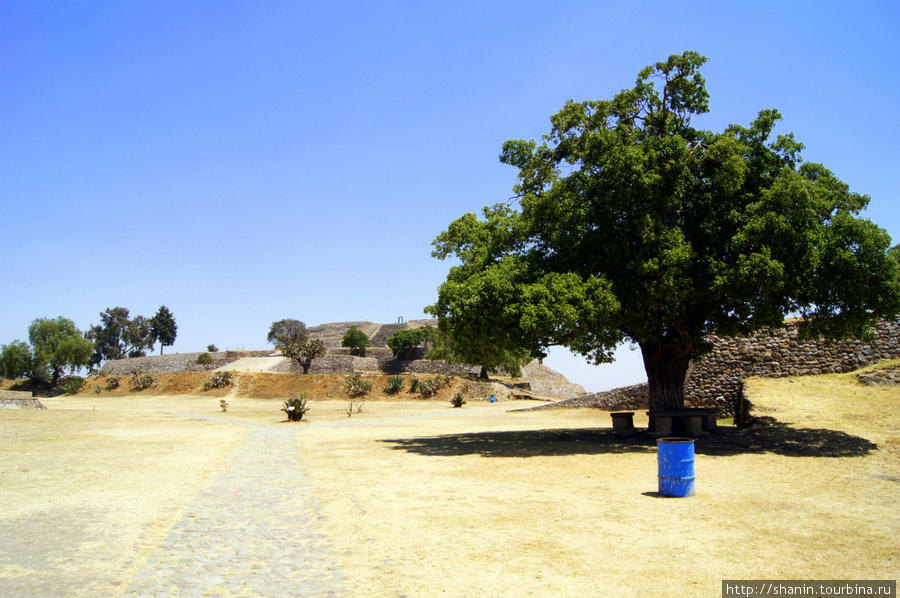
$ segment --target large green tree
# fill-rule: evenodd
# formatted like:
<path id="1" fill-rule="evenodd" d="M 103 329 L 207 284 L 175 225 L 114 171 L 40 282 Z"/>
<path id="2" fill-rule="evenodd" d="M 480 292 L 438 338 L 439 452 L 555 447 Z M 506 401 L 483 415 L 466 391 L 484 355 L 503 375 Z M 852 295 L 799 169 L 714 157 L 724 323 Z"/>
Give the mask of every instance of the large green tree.
<path id="1" fill-rule="evenodd" d="M 173 314 L 165 305 L 161 305 L 158 311 L 150 320 L 151 336 L 160 343 L 160 354 L 163 355 L 163 347 L 173 345 L 177 335 L 177 326 Z"/>
<path id="2" fill-rule="evenodd" d="M 79 368 L 88 365 L 94 346 L 75 325 L 73 321 L 63 317 L 59 317 L 55 319 L 37 319 L 29 326 L 29 338 L 33 351 L 35 362 L 41 366 L 46 366 L 51 375 L 50 384 L 55 387 L 64 371 L 68 370 L 72 373 Z"/>
<path id="3" fill-rule="evenodd" d="M 458 257 L 429 312 L 439 317 L 439 326 L 473 362 L 489 360 L 491 352 L 522 351 L 539 358 L 548 346 L 563 345 L 597 363 L 610 361 L 615 347 L 626 339 L 639 345 L 648 379 L 652 412 L 683 409 L 685 377 L 691 360 L 708 349 L 707 334 L 734 335 L 782 325 L 787 314 L 799 314 L 804 335 L 863 336 L 878 317 L 894 317 L 900 309 L 900 275 L 897 262 L 886 255 L 891 242 L 885 231 L 859 215 L 871 198 L 854 192 L 822 165 L 802 161 L 802 145 L 791 135 L 772 134 L 781 117 L 776 110 L 763 110 L 749 126 L 732 125 L 719 134 L 692 127 L 691 117 L 708 111 L 708 96 L 700 68 L 708 59 L 692 51 L 642 69 L 633 88 L 618 93 L 610 100 L 569 102 L 551 118 L 552 128 L 542 141 L 510 140 L 503 145 L 500 161 L 518 168 L 517 210 L 509 202 L 484 209 L 484 220 L 466 213 L 434 240 L 436 258 Z"/>
<path id="4" fill-rule="evenodd" d="M 100 313 L 101 323 L 97 325 L 92 325 L 86 336 L 95 342 L 94 352 L 89 365 L 98 366 L 104 361 L 143 356 L 153 349 L 154 339 L 150 320 L 140 315 L 130 318 L 128 309 L 123 307 L 108 308 Z"/>
<path id="5" fill-rule="evenodd" d="M 318 339 L 309 340 L 308 329 L 303 322 L 293 319 L 283 319 L 272 324 L 267 338 L 285 357 L 297 360 L 302 369 L 304 374 L 308 374 L 312 361 L 327 354 L 327 349 L 322 341 Z"/>
<path id="6" fill-rule="evenodd" d="M 17 339 L 6 345 L 0 346 L 0 378 L 15 379 L 25 377 L 37 381 L 45 381 L 50 378 L 47 370 L 36 363 L 31 347 L 23 341 Z"/>
<path id="7" fill-rule="evenodd" d="M 81 367 L 88 365 L 94 346 L 82 333 L 70 319 L 59 317 L 55 319 L 40 318 L 33 321 L 28 329 L 30 345 L 18 340 L 0 348 L 0 375 L 10 378 L 26 377 L 55 386 L 66 369 L 73 373 Z"/>

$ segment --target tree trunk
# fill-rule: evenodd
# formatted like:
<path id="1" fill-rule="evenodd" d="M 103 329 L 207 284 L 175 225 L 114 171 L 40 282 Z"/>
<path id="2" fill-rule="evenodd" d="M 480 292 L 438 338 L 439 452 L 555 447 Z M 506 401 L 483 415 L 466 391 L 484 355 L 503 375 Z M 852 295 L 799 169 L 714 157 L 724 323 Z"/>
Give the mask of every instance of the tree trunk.
<path id="1" fill-rule="evenodd" d="M 303 372 L 303 374 L 308 374 L 312 359 L 298 359 L 298 361 L 302 368 Z"/>
<path id="2" fill-rule="evenodd" d="M 656 343 L 641 343 L 640 346 L 646 373 L 648 378 L 649 393 L 649 409 L 651 413 L 670 411 L 681 411 L 684 407 L 684 385 L 691 360 L 692 348 L 676 342 L 667 341 Z"/>

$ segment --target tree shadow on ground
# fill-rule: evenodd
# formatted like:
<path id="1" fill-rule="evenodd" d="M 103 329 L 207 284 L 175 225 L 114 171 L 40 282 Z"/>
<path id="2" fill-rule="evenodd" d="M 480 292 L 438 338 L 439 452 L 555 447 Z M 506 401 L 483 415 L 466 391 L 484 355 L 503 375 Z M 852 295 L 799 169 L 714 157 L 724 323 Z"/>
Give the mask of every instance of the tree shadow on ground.
<path id="1" fill-rule="evenodd" d="M 486 457 L 529 457 L 656 452 L 656 441 L 644 432 L 625 438 L 616 437 L 610 428 L 590 428 L 586 429 L 563 429 L 467 433 L 424 437 L 388 439 L 380 441 L 392 445 L 393 449 L 426 456 L 452 456 L 475 455 Z M 695 439 L 695 454 L 723 456 L 770 453 L 789 457 L 860 457 L 877 450 L 877 445 L 866 439 L 835 430 L 807 428 L 792 428 L 771 418 L 765 418 L 749 428 L 738 429 L 729 427 L 720 428 L 713 436 Z"/>

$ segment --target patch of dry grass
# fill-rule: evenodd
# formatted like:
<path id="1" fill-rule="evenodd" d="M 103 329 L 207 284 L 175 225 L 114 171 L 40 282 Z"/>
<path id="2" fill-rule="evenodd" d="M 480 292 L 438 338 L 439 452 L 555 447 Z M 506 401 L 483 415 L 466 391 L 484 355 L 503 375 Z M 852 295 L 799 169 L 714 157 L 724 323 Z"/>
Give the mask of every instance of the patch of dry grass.
<path id="1" fill-rule="evenodd" d="M 750 399 L 768 423 L 743 430 L 726 428 L 716 437 L 696 441 L 697 496 L 684 499 L 658 498 L 655 444 L 647 439 L 615 439 L 608 414 L 594 410 L 508 411 L 517 404 L 470 401 L 464 409 L 452 409 L 448 402 L 378 398 L 348 419 L 340 380 L 328 399 L 328 380 L 307 377 L 312 408 L 302 424 L 288 424 L 279 410 L 291 382 L 253 379 L 276 399 L 248 398 L 249 384 L 226 394 L 230 410 L 222 414 L 214 394 L 62 397 L 46 400 L 49 411 L 0 411 L 0 539 L 0 587 L 7 595 L 16 582 L 41 595 L 117 596 L 243 432 L 243 428 L 159 413 L 172 410 L 295 428 L 300 458 L 313 480 L 327 530 L 351 596 L 719 596 L 721 579 L 897 579 L 900 567 L 897 538 L 900 531 L 900 388 L 861 386 L 851 374 L 805 378 L 752 380 L 746 384 Z M 640 413 L 635 424 L 647 425 Z"/>

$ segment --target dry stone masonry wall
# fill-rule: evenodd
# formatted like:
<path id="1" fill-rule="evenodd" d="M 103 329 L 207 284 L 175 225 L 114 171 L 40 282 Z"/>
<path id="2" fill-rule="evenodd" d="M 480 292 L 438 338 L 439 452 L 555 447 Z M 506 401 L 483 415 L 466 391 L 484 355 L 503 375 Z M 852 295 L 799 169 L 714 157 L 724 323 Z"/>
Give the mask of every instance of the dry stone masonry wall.
<path id="1" fill-rule="evenodd" d="M 174 373 L 182 371 L 201 371 L 221 367 L 245 357 L 267 357 L 272 355 L 272 351 L 227 351 L 223 352 L 209 352 L 213 362 L 209 368 L 196 363 L 197 358 L 202 352 L 186 353 L 178 353 L 167 355 L 159 355 L 113 360 L 104 363 L 101 369 L 105 374 L 119 376 L 128 375 L 134 370 L 138 369 L 146 373 Z"/>
<path id="2" fill-rule="evenodd" d="M 870 343 L 859 340 L 833 341 L 818 340 L 800 341 L 796 322 L 788 322 L 783 329 L 767 330 L 748 337 L 722 339 L 713 336 L 714 347 L 712 352 L 693 363 L 685 388 L 686 401 L 696 406 L 717 407 L 725 414 L 732 415 L 740 396 L 742 380 L 749 377 L 784 377 L 849 372 L 883 360 L 900 358 L 900 322 L 881 321 L 874 331 L 874 338 Z"/>

